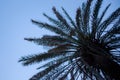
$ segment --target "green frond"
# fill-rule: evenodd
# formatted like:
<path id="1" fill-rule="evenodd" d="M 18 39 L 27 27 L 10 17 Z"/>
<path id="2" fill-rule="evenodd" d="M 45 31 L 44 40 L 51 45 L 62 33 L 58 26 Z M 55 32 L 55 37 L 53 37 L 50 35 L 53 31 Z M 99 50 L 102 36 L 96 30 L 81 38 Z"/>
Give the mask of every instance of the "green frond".
<path id="1" fill-rule="evenodd" d="M 74 74 L 75 68 L 75 67 L 71 70 L 70 75 L 70 80 L 75 80 Z"/>
<path id="2" fill-rule="evenodd" d="M 23 63 L 22 64 L 26 66 L 27 65 L 34 64 L 32 63 L 40 62 L 42 60 L 41 57 L 42 56 L 43 56 L 47 53 L 42 53 L 40 54 L 32 55 L 21 57 L 22 58 L 18 61 Z"/>
<path id="3" fill-rule="evenodd" d="M 72 64 L 69 64 L 61 66 L 59 69 L 57 69 L 55 73 L 52 73 L 54 74 L 49 76 L 51 80 L 55 80 L 54 79 L 59 77 L 63 72 L 69 68 Z"/>
<path id="4" fill-rule="evenodd" d="M 43 65 L 36 69 L 39 69 L 45 67 L 52 66 L 54 64 L 62 62 L 64 65 L 64 62 L 68 61 L 73 58 L 74 58 L 71 54 L 71 56 L 60 57 L 60 58 L 49 62 Z"/>
<path id="5" fill-rule="evenodd" d="M 103 23 L 101 23 L 99 31 L 99 37 L 101 37 L 101 36 L 106 29 L 107 29 L 108 25 L 109 25 L 116 19 L 120 16 L 120 8 L 119 8 L 113 12 Z"/>
<path id="6" fill-rule="evenodd" d="M 89 33 L 90 33 L 89 29 L 90 31 L 89 26 L 90 14 L 90 10 L 91 4 L 93 0 L 87 0 L 87 3 L 84 5 L 86 5 L 84 11 L 83 17 L 84 23 L 84 32 L 88 34 Z"/>
<path id="7" fill-rule="evenodd" d="M 67 29 L 64 28 L 64 24 L 61 22 L 60 21 L 48 16 L 47 14 L 43 13 L 44 16 L 57 27 L 58 27 L 62 30 L 65 31 Z"/>
<path id="8" fill-rule="evenodd" d="M 68 23 L 64 17 L 63 19 L 63 16 L 57 11 L 55 7 L 52 8 L 52 9 L 54 13 L 60 22 L 62 22 L 63 26 L 64 24 L 64 29 L 67 29 L 65 30 L 70 32 L 71 31 L 71 27 Z"/>
<path id="9" fill-rule="evenodd" d="M 97 0 L 97 1 L 93 9 L 92 20 L 92 25 L 91 29 L 92 27 L 91 35 L 94 40 L 95 38 L 98 25 L 98 14 L 103 0 Z"/>
<path id="10" fill-rule="evenodd" d="M 56 25 L 57 25 L 61 25 L 61 22 L 51 17 L 44 13 L 42 14 L 51 22 Z M 62 26 L 58 26 L 60 27 Z"/>
<path id="11" fill-rule="evenodd" d="M 60 74 L 66 70 L 68 70 L 68 68 L 72 65 L 70 64 L 65 65 L 64 63 L 68 60 L 71 60 L 69 59 L 73 57 L 71 56 L 69 57 L 67 57 L 59 59 L 61 61 L 55 62 L 49 62 L 51 63 L 49 64 L 54 63 L 53 65 L 61 63 L 61 64 L 59 65 L 64 64 L 61 68 L 60 66 L 54 67 L 54 69 L 52 71 L 51 70 L 49 75 L 49 70 L 45 77 L 43 77 L 44 80 L 49 79 L 50 80 L 54 80 L 56 78 L 62 76 Z M 51 65 L 50 65 L 48 66 L 53 66 Z M 56 61 L 57 61 L 57 60 L 56 59 Z"/>
<path id="12" fill-rule="evenodd" d="M 73 38 L 69 35 L 65 33 L 60 29 L 57 27 L 50 25 L 49 24 L 36 21 L 32 20 L 32 22 L 38 25 L 39 27 L 48 29 L 49 30 L 56 33 L 57 34 L 61 35 L 62 36 L 67 37 L 68 40 L 71 39 L 69 40 L 75 43 L 79 42 L 77 40 Z"/>
<path id="13" fill-rule="evenodd" d="M 81 16 L 81 11 L 79 7 L 76 12 L 76 24 L 78 28 L 75 29 L 78 29 L 80 28 Z"/>
<path id="14" fill-rule="evenodd" d="M 104 10 L 103 11 L 98 21 L 98 25 L 100 25 L 102 23 L 101 20 L 102 22 L 104 15 L 105 17 L 105 14 L 109 8 L 111 4 L 108 4 Z M 99 26 L 98 26 L 97 31 L 97 38 L 101 37 L 100 36 L 100 32 L 98 32 L 101 27 Z"/>
<path id="15" fill-rule="evenodd" d="M 75 78 L 72 80 L 79 80 L 76 78 L 80 75 L 78 67 L 77 66 L 74 70 L 73 77 Z"/>
<path id="16" fill-rule="evenodd" d="M 70 36 L 75 36 L 73 35 L 78 36 L 79 30 L 78 30 L 76 25 L 74 21 L 72 19 L 64 8 L 62 8 L 63 11 L 69 21 L 70 21 L 71 25 L 70 24 L 71 27 Z M 77 33 L 77 34 L 76 35 L 76 33 Z"/>
<path id="17" fill-rule="evenodd" d="M 69 20 L 70 20 L 72 26 L 75 27 L 76 27 L 75 23 L 69 15 L 66 10 L 62 7 L 62 9 L 64 13 L 68 19 Z"/>
<path id="18" fill-rule="evenodd" d="M 107 41 L 105 43 L 106 45 L 119 43 L 120 41 L 120 37 L 115 37 L 111 38 Z"/>
<path id="19" fill-rule="evenodd" d="M 42 28 L 44 28 L 51 31 L 56 33 L 57 34 L 58 34 L 62 36 L 67 36 L 67 34 L 65 33 L 60 29 L 59 28 L 49 24 L 40 22 L 33 20 L 32 21 L 32 22 Z"/>
<path id="20" fill-rule="evenodd" d="M 64 76 L 64 74 L 61 73 L 67 72 L 65 71 L 67 70 L 71 67 L 77 62 L 73 61 L 72 63 L 69 63 L 62 66 L 58 69 L 57 68 L 56 72 L 52 73 L 54 74 L 49 76 L 51 77 L 50 80 L 54 80 L 54 79 L 62 77 L 61 76 L 61 74 Z M 71 55 L 71 57 L 72 57 L 72 56 Z M 75 67 L 75 66 L 74 65 L 74 67 Z"/>
<path id="21" fill-rule="evenodd" d="M 80 71 L 79 70 L 80 74 L 83 74 L 78 76 L 81 76 L 81 79 L 85 80 L 83 79 L 83 75 L 86 75 L 87 78 L 92 79 L 91 76 L 88 75 L 85 70 L 85 64 L 82 63 L 82 61 L 80 62 L 76 62 L 77 65 Z"/>
<path id="22" fill-rule="evenodd" d="M 83 32 L 83 28 L 82 30 L 83 26 L 83 21 L 82 17 L 81 8 L 78 8 L 76 12 L 76 19 L 75 17 L 76 21 L 76 26 L 77 24 L 76 29 L 79 30 L 78 33 L 81 32 Z"/>
<path id="23" fill-rule="evenodd" d="M 30 65 L 34 63 L 38 63 L 44 60 L 46 60 L 60 56 L 65 55 L 68 53 L 64 51 L 61 52 L 55 53 L 43 53 L 32 55 L 27 56 L 23 57 L 18 61 L 23 63 L 22 64 L 25 66 Z"/>
<path id="24" fill-rule="evenodd" d="M 120 44 L 118 44 L 114 43 L 116 44 L 112 44 L 108 45 L 111 47 L 109 48 L 116 49 L 120 48 Z"/>
<path id="25" fill-rule="evenodd" d="M 120 32 L 120 26 L 117 27 L 112 27 L 112 29 L 108 31 L 105 35 L 101 37 L 101 40 L 105 39 L 104 40 L 105 42 L 110 39 L 114 37 L 116 37 L 114 36 L 118 34 L 119 36 Z"/>
<path id="26" fill-rule="evenodd" d="M 56 20 L 50 17 L 44 13 L 43 15 L 51 22 L 57 27 L 59 28 L 64 32 L 70 34 L 70 33 L 72 29 L 71 27 L 71 30 L 67 30 L 69 29 L 65 27 L 65 24 L 58 20 Z"/>
<path id="27" fill-rule="evenodd" d="M 50 66 L 44 70 L 40 72 L 39 72 L 36 74 L 31 78 L 28 80 L 38 80 L 43 77 L 43 76 L 47 74 L 51 71 L 55 69 L 56 67 L 61 66 L 59 65 L 63 63 L 61 61 L 60 63 L 56 63 L 56 64 Z"/>
<path id="28" fill-rule="evenodd" d="M 83 41 L 81 41 L 84 37 L 84 26 L 83 19 L 81 11 L 81 8 L 78 8 L 76 12 L 76 19 L 75 17 L 76 21 L 76 28 L 75 26 L 76 31 L 78 34 L 78 38 L 81 43 Z"/>
<path id="29" fill-rule="evenodd" d="M 65 70 L 63 75 L 61 75 L 61 77 L 57 79 L 62 80 L 64 80 L 67 76 L 74 68 L 75 67 L 71 67 L 69 68 L 66 70 Z"/>
<path id="30" fill-rule="evenodd" d="M 98 18 L 98 14 L 101 7 L 101 5 L 103 1 L 104 0 L 97 0 L 93 10 L 92 18 L 93 16 L 93 21 L 97 19 Z"/>
<path id="31" fill-rule="evenodd" d="M 102 20 L 105 15 L 105 14 L 109 8 L 111 4 L 108 4 L 104 10 L 103 11 L 99 19 L 98 24 L 100 24 Z"/>
<path id="32" fill-rule="evenodd" d="M 71 25 L 70 24 L 71 28 L 70 36 L 74 36 L 74 35 L 75 34 L 77 33 L 77 35 L 75 35 L 76 36 L 78 36 L 79 31 L 76 24 L 75 23 L 72 19 L 64 8 L 62 8 L 63 11 L 69 21 L 70 21 Z"/>
<path id="33" fill-rule="evenodd" d="M 77 47 L 75 47 L 70 44 L 62 44 L 64 45 L 60 45 L 56 47 L 49 50 L 47 51 L 51 53 L 53 52 L 56 53 L 54 52 L 58 53 L 56 52 L 67 51 L 73 51 L 69 49 L 75 49 Z"/>
<path id="34" fill-rule="evenodd" d="M 106 40 L 111 38 L 117 34 L 120 34 L 120 27 L 119 22 L 120 24 L 120 17 L 109 30 L 109 31 L 106 32 L 101 38 L 101 40 L 107 41 Z"/>
<path id="35" fill-rule="evenodd" d="M 69 43 L 71 42 L 66 39 L 60 36 L 53 36 L 45 35 L 41 38 L 25 38 L 25 40 L 34 42 L 35 43 L 39 45 L 48 46 L 55 46 L 63 44 Z"/>

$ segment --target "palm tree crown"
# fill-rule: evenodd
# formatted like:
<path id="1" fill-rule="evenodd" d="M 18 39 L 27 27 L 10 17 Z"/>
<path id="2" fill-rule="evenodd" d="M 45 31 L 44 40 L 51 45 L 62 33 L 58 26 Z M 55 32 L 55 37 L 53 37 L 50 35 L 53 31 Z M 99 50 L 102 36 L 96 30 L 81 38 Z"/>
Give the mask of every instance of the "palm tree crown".
<path id="1" fill-rule="evenodd" d="M 103 19 L 105 14 L 110 6 L 110 4 L 107 5 L 101 14 L 99 14 L 100 8 L 103 1 L 104 0 L 96 0 L 95 4 L 91 9 L 91 5 L 93 1 L 94 0 L 87 0 L 87 2 L 83 3 L 82 7 L 80 7 L 76 10 L 75 21 L 71 18 L 64 8 L 62 8 L 63 12 L 66 16 L 66 20 L 59 11 L 54 7 L 52 9 L 57 18 L 58 19 L 55 19 L 45 14 L 46 13 L 42 14 L 53 24 L 44 23 L 46 22 L 41 22 L 34 20 L 32 20 L 32 22 L 42 28 L 44 28 L 51 31 L 55 33 L 56 35 L 51 36 L 49 35 L 45 35 L 41 38 L 25 38 L 25 40 L 34 42 L 40 45 L 52 47 L 46 52 L 40 53 L 40 54 L 25 56 L 20 59 L 19 62 L 22 62 L 24 66 L 30 65 L 34 63 L 38 63 L 42 61 L 49 60 L 51 60 L 38 68 L 38 69 L 43 68 L 45 69 L 41 71 L 36 74 L 32 77 L 31 76 L 30 80 L 56 80 L 54 79 L 61 80 L 77 80 L 81 79 L 86 80 L 88 79 L 93 80 L 111 80 L 115 79 L 116 80 L 120 80 L 120 64 L 119 66 L 120 60 L 120 54 L 119 50 L 120 46 L 120 8 L 116 9 L 109 17 L 104 20 Z"/>

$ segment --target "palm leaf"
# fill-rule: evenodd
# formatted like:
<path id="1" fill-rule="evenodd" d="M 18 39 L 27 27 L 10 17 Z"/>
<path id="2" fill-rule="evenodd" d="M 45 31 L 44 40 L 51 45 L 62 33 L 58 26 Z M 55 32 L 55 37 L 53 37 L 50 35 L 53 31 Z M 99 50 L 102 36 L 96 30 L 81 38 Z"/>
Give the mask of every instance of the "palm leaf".
<path id="1" fill-rule="evenodd" d="M 61 64 L 63 63 L 61 62 L 59 63 L 57 63 L 51 66 L 50 66 L 44 70 L 40 72 L 39 72 L 31 78 L 28 80 L 38 80 L 49 72 L 57 67 Z"/>
<path id="2" fill-rule="evenodd" d="M 92 30 L 91 35 L 94 40 L 95 38 L 98 25 L 98 14 L 103 0 L 97 0 L 97 1 L 94 7 L 92 17 L 92 28 L 91 26 Z"/>
<path id="3" fill-rule="evenodd" d="M 67 56 L 63 57 L 63 56 L 58 59 L 54 60 L 49 62 L 44 65 L 40 66 L 42 67 L 36 68 L 38 69 L 46 67 L 51 66 L 54 64 L 62 62 L 62 63 L 66 61 L 68 61 L 73 58 L 74 58 L 72 55 L 71 56 Z"/>
<path id="4" fill-rule="evenodd" d="M 49 46 L 55 46 L 68 43 L 70 42 L 66 39 L 60 36 L 53 36 L 45 35 L 41 38 L 25 38 L 25 40 L 30 41 L 31 41 L 38 44 L 38 45 Z"/>
<path id="5" fill-rule="evenodd" d="M 54 58 L 61 55 L 65 55 L 67 53 L 65 52 L 61 52 L 57 53 L 42 53 L 28 56 L 23 57 L 18 61 L 21 62 L 22 60 L 23 65 L 29 65 L 34 63 L 38 63 L 38 62 L 52 58 Z"/>
<path id="6" fill-rule="evenodd" d="M 120 27 L 119 22 L 120 24 L 120 19 L 118 19 L 117 22 L 113 23 L 115 24 L 110 28 L 110 30 L 105 33 L 101 38 L 101 40 L 105 40 L 106 41 L 108 39 L 112 38 L 114 35 L 119 34 L 120 34 Z"/>
<path id="7" fill-rule="evenodd" d="M 64 74 L 59 78 L 57 79 L 62 80 L 64 80 L 67 76 L 67 75 L 75 68 L 71 67 L 66 70 L 68 71 L 64 71 Z"/>
<path id="8" fill-rule="evenodd" d="M 118 43 L 120 42 L 120 37 L 116 37 L 109 39 L 109 41 L 106 41 L 106 45 Z"/>
<path id="9" fill-rule="evenodd" d="M 52 75 L 50 75 L 50 79 L 54 80 L 55 79 L 59 77 L 63 72 L 69 68 L 72 64 L 68 64 L 63 66 L 59 69 L 57 69 L 57 74 L 56 72 Z"/>
<path id="10" fill-rule="evenodd" d="M 83 16 L 84 24 L 84 32 L 86 33 L 90 33 L 89 28 L 89 23 L 90 15 L 89 17 L 90 13 L 90 7 L 93 0 L 87 0 L 86 6 L 85 7 Z"/>
<path id="11" fill-rule="evenodd" d="M 60 29 L 52 25 L 50 25 L 46 23 L 39 22 L 34 20 L 32 20 L 33 23 L 39 25 L 39 27 L 48 29 L 49 30 L 56 33 L 57 34 L 59 34 L 63 36 L 64 36 L 68 35 L 66 34 Z"/>
<path id="12" fill-rule="evenodd" d="M 117 17 L 120 16 L 120 8 L 119 8 L 113 12 L 103 23 L 102 22 L 100 26 L 101 26 L 99 30 L 99 37 L 102 35 L 105 30 L 106 28 L 107 30 L 108 24 L 109 26 L 111 22 L 112 23 L 115 19 L 119 18 Z"/>
<path id="13" fill-rule="evenodd" d="M 108 4 L 104 10 L 103 11 L 99 19 L 98 24 L 100 24 L 103 19 L 103 18 L 105 15 L 105 14 L 109 8 L 111 4 Z"/>
<path id="14" fill-rule="evenodd" d="M 50 25 L 49 24 L 36 21 L 32 20 L 32 22 L 38 25 L 39 25 L 39 27 L 48 29 L 49 30 L 56 33 L 57 34 L 62 35 L 60 36 L 64 36 L 71 40 L 71 41 L 75 43 L 75 42 L 79 42 L 75 40 L 77 39 L 75 39 L 65 33 L 60 29 L 54 26 Z"/>
<path id="15" fill-rule="evenodd" d="M 59 27 L 62 31 L 68 34 L 70 34 L 71 31 L 73 31 L 72 27 L 69 31 L 68 28 L 65 27 L 65 24 L 58 20 L 56 20 L 50 17 L 44 13 L 43 15 L 51 22 L 54 24 L 55 24 L 55 26 Z"/>
<path id="16" fill-rule="evenodd" d="M 61 21 L 64 25 L 65 26 L 64 29 L 67 29 L 65 30 L 70 32 L 71 31 L 71 27 L 70 26 L 67 22 L 66 19 L 64 19 L 62 15 L 57 11 L 55 7 L 53 7 L 53 11 L 58 19 L 60 20 L 60 23 Z"/>
<path id="17" fill-rule="evenodd" d="M 76 12 L 76 19 L 75 17 L 76 21 L 76 26 L 77 24 L 76 29 L 78 34 L 78 38 L 81 39 L 85 37 L 83 37 L 84 29 L 83 25 L 84 27 L 84 25 L 82 17 L 81 8 L 78 8 Z"/>
<path id="18" fill-rule="evenodd" d="M 53 52 L 56 53 L 54 52 L 58 53 L 56 52 L 67 51 L 72 52 L 73 51 L 74 53 L 74 50 L 70 50 L 70 49 L 74 49 L 76 48 L 71 46 L 73 45 L 67 44 L 62 44 L 64 45 L 60 45 L 56 47 L 49 50 L 47 51 L 51 53 Z"/>
<path id="19" fill-rule="evenodd" d="M 75 22 L 74 22 L 65 9 L 62 7 L 62 9 L 68 19 L 69 21 L 70 19 L 70 21 L 72 25 L 72 26 L 76 28 Z"/>

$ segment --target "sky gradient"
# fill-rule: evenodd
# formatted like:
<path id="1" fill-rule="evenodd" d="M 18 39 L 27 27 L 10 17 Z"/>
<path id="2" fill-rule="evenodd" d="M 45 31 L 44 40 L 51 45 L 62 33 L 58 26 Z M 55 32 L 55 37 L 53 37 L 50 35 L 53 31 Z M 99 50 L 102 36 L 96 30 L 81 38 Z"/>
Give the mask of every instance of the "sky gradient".
<path id="1" fill-rule="evenodd" d="M 18 61 L 21 56 L 24 56 L 30 54 L 34 54 L 45 51 L 44 47 L 39 46 L 33 43 L 28 42 L 23 39 L 26 37 L 40 37 L 44 35 L 42 34 L 53 34 L 43 29 L 38 28 L 38 27 L 30 22 L 31 18 L 32 19 L 43 21 L 45 22 L 46 20 L 42 15 L 44 12 L 49 15 L 54 16 L 52 10 L 51 10 L 54 5 L 61 13 L 61 6 L 62 8 L 63 6 L 74 19 L 75 12 L 77 7 L 78 8 L 80 6 L 83 1 L 87 1 L 85 0 L 0 0 L 0 40 L 0 49 L 1 53 L 0 60 L 0 72 L 1 70 L 0 76 L 0 80 L 27 80 L 33 75 L 38 72 L 36 69 L 41 64 L 37 65 L 34 65 L 25 67 L 21 65 Z M 112 3 L 111 7 L 109 8 L 108 13 L 106 16 L 106 17 L 117 8 L 120 7 L 120 0 L 104 0 L 101 10 L 107 6 L 107 4 Z"/>

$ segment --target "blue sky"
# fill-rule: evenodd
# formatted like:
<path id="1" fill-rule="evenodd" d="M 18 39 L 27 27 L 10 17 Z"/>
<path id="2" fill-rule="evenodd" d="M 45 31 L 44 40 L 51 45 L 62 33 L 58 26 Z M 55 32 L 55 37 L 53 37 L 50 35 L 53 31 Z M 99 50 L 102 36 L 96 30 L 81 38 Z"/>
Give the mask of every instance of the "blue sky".
<path id="1" fill-rule="evenodd" d="M 43 12 L 47 13 L 49 15 L 53 16 L 51 8 L 54 6 L 56 6 L 58 10 L 62 11 L 61 10 L 61 7 L 63 7 L 69 12 L 72 17 L 74 17 L 76 9 L 77 8 L 80 6 L 81 2 L 85 1 L 87 0 L 0 0 L 0 49 L 1 53 L 0 60 L 0 72 L 1 70 L 0 76 L 0 80 L 27 80 L 34 74 L 38 72 L 36 69 L 41 64 L 37 65 L 34 65 L 26 67 L 24 67 L 19 63 L 18 62 L 19 58 L 22 56 L 30 54 L 33 54 L 45 51 L 44 47 L 38 46 L 33 43 L 32 43 L 25 41 L 24 42 L 24 37 L 40 37 L 44 34 L 50 34 L 50 32 L 43 29 L 39 29 L 36 25 L 33 25 L 30 21 L 31 19 L 35 19 L 43 21 L 47 21 L 46 20 L 42 15 Z M 120 4 L 120 0 L 104 0 L 103 7 L 110 3 L 112 3 L 107 15 L 106 16 L 108 15 L 117 8 L 120 7 L 119 4 Z"/>

